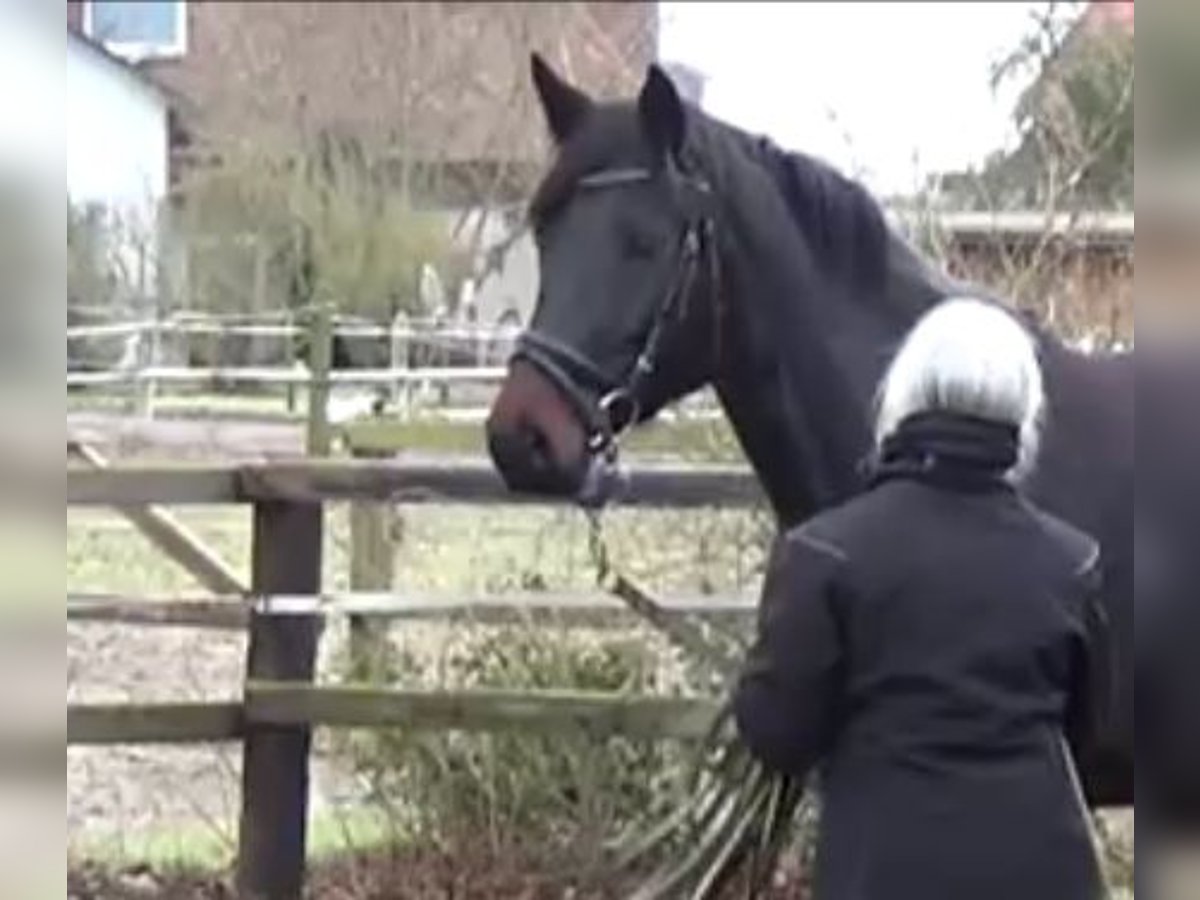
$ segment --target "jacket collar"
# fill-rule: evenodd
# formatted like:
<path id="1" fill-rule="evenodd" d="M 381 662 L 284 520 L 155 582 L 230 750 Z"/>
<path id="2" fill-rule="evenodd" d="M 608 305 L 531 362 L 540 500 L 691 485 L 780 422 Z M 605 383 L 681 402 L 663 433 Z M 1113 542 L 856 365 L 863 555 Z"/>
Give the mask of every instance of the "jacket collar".
<path id="1" fill-rule="evenodd" d="M 949 489 L 965 491 L 1012 490 L 1006 476 L 1019 459 L 1019 430 L 1013 425 L 961 414 L 935 411 L 915 414 L 903 420 L 894 432 L 884 440 L 868 471 L 871 487 L 892 478 L 909 478 Z"/>

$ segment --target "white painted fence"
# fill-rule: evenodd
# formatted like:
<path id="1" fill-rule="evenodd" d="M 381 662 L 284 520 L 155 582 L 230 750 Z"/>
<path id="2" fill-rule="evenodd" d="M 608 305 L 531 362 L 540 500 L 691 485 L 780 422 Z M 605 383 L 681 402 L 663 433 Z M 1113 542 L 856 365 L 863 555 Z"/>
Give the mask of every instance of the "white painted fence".
<path id="1" fill-rule="evenodd" d="M 125 346 L 119 363 L 109 370 L 67 372 L 67 388 L 130 387 L 139 393 L 142 415 L 153 416 L 154 400 L 162 387 L 220 385 L 222 392 L 232 392 L 239 386 L 305 388 L 313 383 L 313 374 L 301 361 L 289 366 L 174 366 L 158 364 L 155 359 L 162 336 L 217 335 L 295 338 L 307 330 L 288 321 L 284 313 L 273 323 L 239 316 L 221 319 L 206 316 L 182 315 L 159 321 L 150 319 L 67 328 L 67 340 L 123 340 Z M 370 388 L 369 392 L 333 394 L 330 401 L 331 421 L 344 420 L 368 412 L 381 389 L 387 389 L 399 413 L 407 416 L 420 406 L 437 407 L 438 414 L 468 421 L 482 420 L 485 410 L 479 406 L 451 409 L 433 399 L 452 386 L 496 387 L 508 371 L 504 365 L 451 366 L 409 366 L 410 347 L 418 342 L 476 344 L 478 359 L 508 345 L 514 336 L 510 330 L 417 321 L 399 321 L 390 326 L 343 322 L 335 324 L 336 336 L 389 338 L 391 365 L 385 368 L 334 369 L 327 378 L 334 388 Z M 683 404 L 677 414 L 684 418 L 709 419 L 720 415 L 709 396 Z M 1077 349 L 1088 354 L 1132 350 L 1132 345 L 1112 345 L 1102 337 L 1091 336 L 1071 343 Z M 148 352 L 143 352 L 142 343 L 148 341 Z"/>
<path id="2" fill-rule="evenodd" d="M 67 389 L 130 389 L 141 415 L 153 418 L 156 402 L 164 388 L 220 386 L 221 393 L 236 396 L 238 387 L 308 388 L 313 382 L 313 374 L 302 361 L 290 366 L 183 366 L 159 364 L 156 360 L 163 336 L 250 336 L 289 339 L 306 334 L 306 329 L 289 321 L 287 314 L 219 318 L 184 314 L 157 321 L 152 319 L 68 327 L 67 340 L 120 340 L 124 346 L 120 361 L 109 370 L 69 371 L 66 376 Z M 327 378 L 334 390 L 329 401 L 329 420 L 335 424 L 368 414 L 382 391 L 390 396 L 391 410 L 406 418 L 425 408 L 440 418 L 475 423 L 486 417 L 486 407 L 478 405 L 451 407 L 442 402 L 444 392 L 453 387 L 496 388 L 507 373 L 506 365 L 411 366 L 410 348 L 421 343 L 468 348 L 475 344 L 477 360 L 505 353 L 515 335 L 512 330 L 402 319 L 390 327 L 345 321 L 334 324 L 334 334 L 345 337 L 373 337 L 389 339 L 391 365 L 385 368 L 334 369 Z M 691 398 L 664 418 L 715 419 L 721 415 L 710 397 Z"/>
<path id="3" fill-rule="evenodd" d="M 220 318 L 183 314 L 160 320 L 151 319 L 67 327 L 67 341 L 121 341 L 120 360 L 109 369 L 66 372 L 67 389 L 129 388 L 135 393 L 141 414 L 153 416 L 155 399 L 164 387 L 219 385 L 224 394 L 241 386 L 293 388 L 312 386 L 315 376 L 303 362 L 279 366 L 193 366 L 165 365 L 160 362 L 164 337 L 272 337 L 287 341 L 308 333 L 287 314 Z M 328 384 L 339 387 L 386 389 L 403 413 L 415 407 L 415 395 L 431 396 L 443 393 L 448 387 L 465 385 L 494 386 L 504 378 L 505 366 L 482 364 L 505 353 L 513 335 L 511 331 L 399 319 L 390 326 L 346 321 L 335 323 L 334 335 L 350 338 L 384 338 L 389 345 L 389 366 L 380 368 L 335 369 L 328 374 Z M 422 344 L 439 349 L 457 349 L 475 357 L 481 365 L 412 366 L 412 349 Z M 331 397 L 331 404 L 348 409 L 369 408 L 375 396 L 343 395 Z"/>

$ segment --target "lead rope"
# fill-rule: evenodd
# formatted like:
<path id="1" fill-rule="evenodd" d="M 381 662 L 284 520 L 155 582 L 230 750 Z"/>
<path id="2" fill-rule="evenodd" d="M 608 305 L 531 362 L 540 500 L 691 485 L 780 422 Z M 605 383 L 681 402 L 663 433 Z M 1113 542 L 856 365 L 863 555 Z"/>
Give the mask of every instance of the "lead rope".
<path id="1" fill-rule="evenodd" d="M 692 659 L 723 679 L 732 675 L 735 670 L 735 662 L 731 655 L 718 648 L 705 632 L 704 628 L 666 609 L 651 595 L 612 565 L 610 549 L 604 533 L 600 509 L 586 511 L 588 522 L 588 550 L 595 569 L 597 587 L 620 600 L 631 611 L 666 637 L 668 641 Z"/>

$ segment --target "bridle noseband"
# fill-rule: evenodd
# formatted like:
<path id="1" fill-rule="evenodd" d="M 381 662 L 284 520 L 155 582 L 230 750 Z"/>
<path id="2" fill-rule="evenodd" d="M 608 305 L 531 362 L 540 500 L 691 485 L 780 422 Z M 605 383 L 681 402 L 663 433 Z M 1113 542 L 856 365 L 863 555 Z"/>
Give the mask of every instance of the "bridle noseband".
<path id="1" fill-rule="evenodd" d="M 620 437 L 640 419 L 647 384 L 657 370 L 663 340 L 669 324 L 682 318 L 702 263 L 709 269 L 709 289 L 716 293 L 718 277 L 711 190 L 706 180 L 683 173 L 677 166 L 668 166 L 665 171 L 673 175 L 682 194 L 683 222 L 675 274 L 661 300 L 638 353 L 628 370 L 614 377 L 579 350 L 531 326 L 517 338 L 511 359 L 523 359 L 551 381 L 571 404 L 586 428 L 589 469 L 577 501 L 586 506 L 603 506 L 622 480 L 618 458 Z M 657 173 L 643 167 L 602 170 L 578 179 L 577 188 L 584 190 L 599 190 L 652 181 Z"/>

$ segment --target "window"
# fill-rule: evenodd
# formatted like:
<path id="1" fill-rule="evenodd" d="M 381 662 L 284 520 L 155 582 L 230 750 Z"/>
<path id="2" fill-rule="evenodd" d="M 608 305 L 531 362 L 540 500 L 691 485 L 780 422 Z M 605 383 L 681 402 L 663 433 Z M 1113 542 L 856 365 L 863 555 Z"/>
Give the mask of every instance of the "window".
<path id="1" fill-rule="evenodd" d="M 112 52 L 135 60 L 150 57 L 179 56 L 185 52 L 187 16 L 185 0 L 88 0 L 84 7 L 83 27 L 86 34 Z"/>

